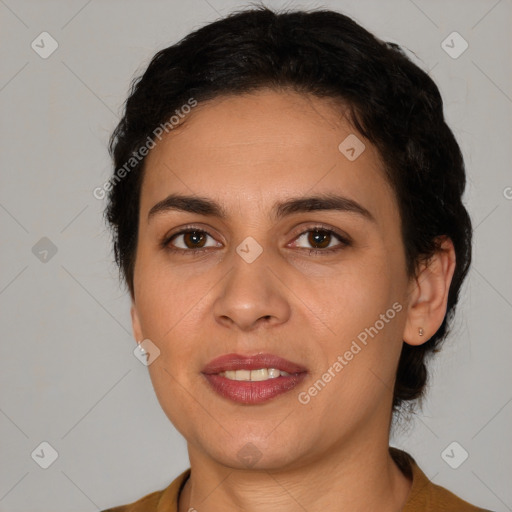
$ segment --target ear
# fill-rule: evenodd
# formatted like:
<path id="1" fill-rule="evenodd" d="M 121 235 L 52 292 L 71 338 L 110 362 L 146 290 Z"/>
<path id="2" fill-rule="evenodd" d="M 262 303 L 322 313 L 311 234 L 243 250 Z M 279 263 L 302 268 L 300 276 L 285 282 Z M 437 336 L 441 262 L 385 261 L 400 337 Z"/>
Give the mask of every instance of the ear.
<path id="1" fill-rule="evenodd" d="M 443 322 L 447 308 L 448 294 L 456 263 L 456 258 L 453 243 L 450 238 L 442 236 L 440 247 L 428 262 L 422 264 L 417 274 L 410 284 L 409 292 L 410 298 L 408 306 L 407 319 L 404 331 L 403 340 L 410 345 L 421 345 L 430 339 L 435 333 Z M 418 334 L 420 327 L 423 331 L 423 335 Z"/>
<path id="2" fill-rule="evenodd" d="M 143 336 L 139 318 L 136 307 L 133 301 L 132 302 L 131 308 L 130 310 L 132 322 L 132 328 L 135 339 L 138 343 L 144 340 L 144 336 Z"/>

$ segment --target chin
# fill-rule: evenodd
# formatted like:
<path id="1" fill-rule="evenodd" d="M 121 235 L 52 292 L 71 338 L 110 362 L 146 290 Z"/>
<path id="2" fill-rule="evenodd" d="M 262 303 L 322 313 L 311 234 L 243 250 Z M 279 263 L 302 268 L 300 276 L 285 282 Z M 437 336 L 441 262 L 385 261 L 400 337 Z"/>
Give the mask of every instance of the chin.
<path id="1" fill-rule="evenodd" d="M 300 441 L 294 442 L 288 435 L 285 439 L 269 438 L 268 433 L 266 432 L 259 435 L 243 436 L 232 438 L 229 435 L 230 441 L 224 440 L 221 442 L 218 441 L 205 450 L 210 453 L 210 457 L 227 467 L 234 469 L 273 470 L 283 469 L 292 464 L 295 466 L 297 463 L 298 452 Z M 225 447 L 229 447 L 228 451 Z"/>

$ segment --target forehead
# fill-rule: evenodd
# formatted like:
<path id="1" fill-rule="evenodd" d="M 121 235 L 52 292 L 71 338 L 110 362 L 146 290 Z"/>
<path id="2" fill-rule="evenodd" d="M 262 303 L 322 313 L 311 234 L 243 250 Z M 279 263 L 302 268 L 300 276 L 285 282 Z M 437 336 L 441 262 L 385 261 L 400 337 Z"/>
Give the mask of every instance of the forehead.
<path id="1" fill-rule="evenodd" d="M 377 217 L 392 214 L 395 207 L 394 195 L 385 178 L 380 157 L 376 149 L 356 131 L 345 116 L 343 106 L 333 101 L 291 92 L 279 92 L 263 90 L 251 94 L 223 97 L 198 105 L 185 118 L 183 125 L 163 137 L 150 152 L 146 159 L 141 198 L 141 216 L 146 215 L 153 205 L 172 193 L 209 197 L 223 204 L 228 212 L 232 209 L 238 214 L 245 208 L 254 214 L 256 210 L 269 209 L 278 201 L 290 196 L 311 195 L 315 193 L 338 193 L 364 204 Z"/>

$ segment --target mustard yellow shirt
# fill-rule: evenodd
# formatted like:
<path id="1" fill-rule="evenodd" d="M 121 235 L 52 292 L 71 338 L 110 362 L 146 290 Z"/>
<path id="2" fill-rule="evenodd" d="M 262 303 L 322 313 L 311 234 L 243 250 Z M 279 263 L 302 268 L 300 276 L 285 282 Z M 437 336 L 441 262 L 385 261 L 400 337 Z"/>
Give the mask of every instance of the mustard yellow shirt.
<path id="1" fill-rule="evenodd" d="M 399 467 L 408 477 L 412 477 L 412 486 L 406 503 L 401 512 L 492 512 L 474 506 L 463 500 L 444 488 L 432 483 L 418 466 L 413 458 L 408 453 L 390 446 L 390 452 Z M 178 512 L 178 500 L 179 494 L 191 472 L 190 467 L 172 481 L 170 485 L 164 489 L 147 495 L 133 503 L 108 509 L 102 512 Z"/>

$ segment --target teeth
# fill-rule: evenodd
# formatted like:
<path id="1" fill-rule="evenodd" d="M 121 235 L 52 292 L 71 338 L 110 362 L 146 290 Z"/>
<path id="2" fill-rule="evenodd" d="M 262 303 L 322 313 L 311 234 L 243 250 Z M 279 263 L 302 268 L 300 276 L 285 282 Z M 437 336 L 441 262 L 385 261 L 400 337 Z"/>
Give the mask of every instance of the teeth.
<path id="1" fill-rule="evenodd" d="M 258 370 L 252 370 L 250 373 L 250 380 L 253 381 L 259 381 L 268 380 L 269 376 L 268 375 L 268 370 L 266 369 L 260 369 Z"/>
<path id="2" fill-rule="evenodd" d="M 290 373 L 273 368 L 261 368 L 263 369 L 251 370 L 235 370 L 237 371 L 229 370 L 224 372 L 220 372 L 219 375 L 231 380 L 244 381 L 263 381 L 276 378 L 280 376 L 290 376 Z"/>

